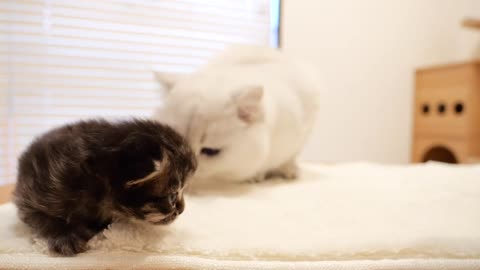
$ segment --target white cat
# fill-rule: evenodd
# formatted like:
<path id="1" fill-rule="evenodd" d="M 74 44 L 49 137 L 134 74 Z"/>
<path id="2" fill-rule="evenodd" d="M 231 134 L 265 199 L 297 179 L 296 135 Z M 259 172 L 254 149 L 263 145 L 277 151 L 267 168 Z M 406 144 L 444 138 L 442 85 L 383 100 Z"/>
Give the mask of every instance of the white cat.
<path id="1" fill-rule="evenodd" d="M 157 72 L 156 76 L 168 91 L 164 105 L 157 110 L 154 117 L 158 120 L 169 124 L 186 137 L 191 144 L 198 158 L 198 169 L 194 176 L 195 185 L 201 184 L 250 180 L 261 180 L 267 177 L 295 178 L 297 174 L 296 158 L 304 144 L 313 126 L 317 109 L 317 90 L 319 86 L 315 74 L 304 66 L 290 60 L 279 50 L 265 47 L 245 46 L 237 46 L 229 49 L 198 71 L 188 75 L 176 75 Z"/>

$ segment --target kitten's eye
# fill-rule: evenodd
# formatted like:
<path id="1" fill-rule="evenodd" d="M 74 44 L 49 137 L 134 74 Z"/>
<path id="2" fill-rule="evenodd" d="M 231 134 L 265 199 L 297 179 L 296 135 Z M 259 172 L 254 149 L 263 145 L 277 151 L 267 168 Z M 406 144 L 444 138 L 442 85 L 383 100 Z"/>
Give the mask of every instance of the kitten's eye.
<path id="1" fill-rule="evenodd" d="M 171 194 L 168 196 L 169 203 L 170 202 L 172 203 L 170 204 L 175 204 L 175 203 L 177 199 L 177 194 L 175 193 Z"/>
<path id="2" fill-rule="evenodd" d="M 206 147 L 201 149 L 201 154 L 207 156 L 211 157 L 216 156 L 221 152 L 221 149 L 209 148 Z"/>

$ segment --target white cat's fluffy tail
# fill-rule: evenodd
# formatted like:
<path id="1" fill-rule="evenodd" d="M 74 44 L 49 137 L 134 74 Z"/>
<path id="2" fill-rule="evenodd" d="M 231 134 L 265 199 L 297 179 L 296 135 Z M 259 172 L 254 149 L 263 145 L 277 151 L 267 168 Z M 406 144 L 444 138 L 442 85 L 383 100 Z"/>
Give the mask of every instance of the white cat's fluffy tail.
<path id="1" fill-rule="evenodd" d="M 279 49 L 264 46 L 238 44 L 228 46 L 226 49 L 211 60 L 206 67 L 206 69 L 226 66 L 249 65 L 254 65 L 278 62 L 280 67 L 288 67 L 289 77 L 294 80 L 296 85 L 304 89 L 301 93 L 305 95 L 301 100 L 308 101 L 304 105 L 308 111 L 317 111 L 319 104 L 319 94 L 320 90 L 323 86 L 323 81 L 320 77 L 320 72 L 317 67 L 310 63 L 297 59 L 294 57 L 290 57 Z"/>

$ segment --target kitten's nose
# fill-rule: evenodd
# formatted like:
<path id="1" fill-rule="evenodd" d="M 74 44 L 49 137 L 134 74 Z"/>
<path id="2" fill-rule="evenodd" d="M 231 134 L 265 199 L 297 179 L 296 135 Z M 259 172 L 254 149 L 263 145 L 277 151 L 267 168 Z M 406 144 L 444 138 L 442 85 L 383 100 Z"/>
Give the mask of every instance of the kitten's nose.
<path id="1" fill-rule="evenodd" d="M 179 214 L 183 213 L 185 206 L 184 200 L 182 199 L 183 200 L 178 200 L 175 206 L 176 208 L 177 213 Z"/>

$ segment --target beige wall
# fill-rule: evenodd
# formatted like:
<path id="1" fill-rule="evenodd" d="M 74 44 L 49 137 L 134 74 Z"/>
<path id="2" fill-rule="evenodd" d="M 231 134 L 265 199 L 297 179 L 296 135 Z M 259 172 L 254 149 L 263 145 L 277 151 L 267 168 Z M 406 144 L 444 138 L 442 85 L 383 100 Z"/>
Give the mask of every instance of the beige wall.
<path id="1" fill-rule="evenodd" d="M 413 74 L 416 67 L 471 58 L 475 54 L 479 57 L 480 31 L 464 30 L 460 25 L 461 19 L 467 15 L 480 15 L 480 1 L 474 0 L 361 0 L 283 0 L 282 35 L 282 47 L 289 53 L 311 60 L 317 65 L 324 80 L 319 122 L 314 135 L 303 155 L 303 159 L 321 161 L 346 161 L 365 160 L 394 163 L 404 163 L 409 161 L 412 118 Z"/>

